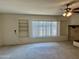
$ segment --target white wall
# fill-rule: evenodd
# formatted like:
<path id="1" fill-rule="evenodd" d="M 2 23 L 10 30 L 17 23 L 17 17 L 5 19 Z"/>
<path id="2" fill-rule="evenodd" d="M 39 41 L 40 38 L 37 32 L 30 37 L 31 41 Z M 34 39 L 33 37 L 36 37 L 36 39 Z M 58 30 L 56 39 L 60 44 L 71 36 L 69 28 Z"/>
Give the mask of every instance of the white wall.
<path id="1" fill-rule="evenodd" d="M 3 21 L 2 26 L 3 24 L 3 29 L 2 27 L 3 33 L 3 39 L 2 40 L 4 45 L 20 44 L 29 43 L 35 42 L 39 42 L 52 41 L 58 41 L 67 40 L 68 36 L 68 22 L 67 21 L 68 19 L 61 16 L 40 16 L 36 15 L 38 16 L 32 15 L 23 15 L 9 14 L 2 14 L 1 16 Z M 41 39 L 33 39 L 29 37 L 23 38 L 19 38 L 18 35 L 18 20 L 21 19 L 35 20 L 36 19 L 41 20 L 39 19 L 47 20 L 45 19 L 54 20 L 61 21 L 60 25 L 62 26 L 60 27 L 61 29 L 60 28 L 61 33 L 60 31 L 60 36 L 58 37 L 47 38 Z M 17 32 L 15 35 L 14 30 L 17 30 Z"/>
<path id="2" fill-rule="evenodd" d="M 14 30 L 17 29 L 18 26 L 16 25 L 18 24 L 17 21 L 16 16 L 8 15 L 3 15 L 3 20 L 2 18 L 3 22 L 3 39 L 4 45 L 11 44 L 16 44 L 16 42 L 18 39 L 17 34 L 15 34 Z"/>
<path id="3" fill-rule="evenodd" d="M 2 29 L 3 28 L 2 23 L 3 22 L 2 19 L 2 15 L 0 15 L 0 45 L 4 44 L 3 43 L 3 40 L 2 42 L 3 37 L 1 36 L 3 36 Z"/>
<path id="4" fill-rule="evenodd" d="M 70 21 L 69 25 L 79 25 L 79 14 L 73 14 L 70 19 Z"/>

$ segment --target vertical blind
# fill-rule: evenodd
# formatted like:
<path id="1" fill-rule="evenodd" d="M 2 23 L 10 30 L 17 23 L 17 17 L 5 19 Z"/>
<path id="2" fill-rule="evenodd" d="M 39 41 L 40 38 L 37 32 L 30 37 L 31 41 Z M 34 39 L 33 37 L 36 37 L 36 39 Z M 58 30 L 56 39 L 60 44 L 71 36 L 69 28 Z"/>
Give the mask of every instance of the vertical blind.
<path id="1" fill-rule="evenodd" d="M 38 37 L 44 37 L 57 36 L 57 22 L 55 21 L 32 21 L 32 37 L 35 37 L 33 38 Z"/>
<path id="2" fill-rule="evenodd" d="M 29 37 L 29 33 L 30 31 L 32 35 L 32 38 L 45 37 L 46 37 L 58 36 L 58 25 L 59 27 L 58 21 L 35 21 L 37 20 L 33 21 L 32 22 L 31 24 L 33 25 L 30 26 L 31 28 L 29 32 L 29 23 L 28 20 L 20 19 L 19 20 L 19 37 Z"/>
<path id="3" fill-rule="evenodd" d="M 19 22 L 19 36 L 22 37 L 28 37 L 29 36 L 28 32 L 29 34 L 29 30 L 28 26 L 29 28 L 28 21 L 29 20 L 20 19 Z"/>

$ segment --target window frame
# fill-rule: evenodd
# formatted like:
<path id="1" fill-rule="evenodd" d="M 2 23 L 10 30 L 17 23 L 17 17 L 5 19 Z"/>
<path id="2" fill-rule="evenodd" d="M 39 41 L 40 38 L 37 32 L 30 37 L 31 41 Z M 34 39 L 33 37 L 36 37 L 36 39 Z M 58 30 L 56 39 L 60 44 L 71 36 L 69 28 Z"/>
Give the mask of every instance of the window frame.
<path id="1" fill-rule="evenodd" d="M 52 37 L 57 37 L 60 36 L 60 21 L 54 21 L 54 20 L 30 20 L 29 25 L 30 27 L 29 27 L 29 30 L 30 32 L 29 32 L 29 35 L 31 38 L 44 38 L 44 37 L 32 37 L 32 21 L 48 21 L 48 22 L 51 22 L 52 21 L 52 22 L 57 22 L 57 36 L 52 36 Z M 45 38 L 48 38 L 48 37 L 45 37 Z M 49 36 L 50 37 L 50 36 Z"/>

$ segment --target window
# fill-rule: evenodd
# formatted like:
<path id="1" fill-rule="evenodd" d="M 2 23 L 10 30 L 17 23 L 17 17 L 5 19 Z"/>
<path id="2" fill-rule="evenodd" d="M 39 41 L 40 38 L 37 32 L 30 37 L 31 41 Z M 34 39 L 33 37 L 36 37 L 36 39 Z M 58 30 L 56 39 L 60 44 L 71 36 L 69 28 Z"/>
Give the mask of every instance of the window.
<path id="1" fill-rule="evenodd" d="M 57 36 L 58 34 L 57 33 L 57 29 L 58 25 L 56 21 L 32 21 L 32 36 L 33 38 L 44 37 L 48 37 Z"/>
<path id="2" fill-rule="evenodd" d="M 18 27 L 19 31 L 19 37 L 23 37 L 21 38 L 25 37 L 29 37 L 29 33 L 28 35 L 29 31 L 29 29 L 28 20 L 23 19 L 19 19 L 18 25 L 19 23 L 19 29 Z"/>

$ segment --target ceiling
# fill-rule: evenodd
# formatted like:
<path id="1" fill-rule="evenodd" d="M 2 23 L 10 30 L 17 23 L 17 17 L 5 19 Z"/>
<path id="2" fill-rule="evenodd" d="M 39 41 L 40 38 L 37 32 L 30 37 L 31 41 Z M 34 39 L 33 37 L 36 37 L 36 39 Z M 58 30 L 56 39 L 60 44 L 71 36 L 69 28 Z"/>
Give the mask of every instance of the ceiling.
<path id="1" fill-rule="evenodd" d="M 62 13 L 62 9 L 64 8 L 65 4 L 68 4 L 66 3 L 70 2 L 74 0 L 0 0 L 0 13 L 12 13 L 25 14 L 33 14 L 46 15 L 61 15 Z M 75 4 L 71 6 L 75 7 L 79 5 L 79 4 L 78 2 L 77 5 Z"/>

